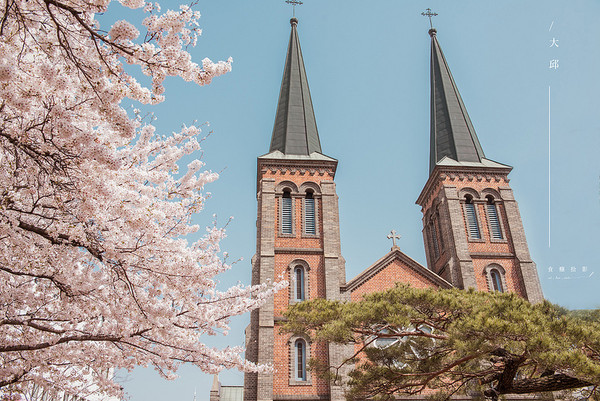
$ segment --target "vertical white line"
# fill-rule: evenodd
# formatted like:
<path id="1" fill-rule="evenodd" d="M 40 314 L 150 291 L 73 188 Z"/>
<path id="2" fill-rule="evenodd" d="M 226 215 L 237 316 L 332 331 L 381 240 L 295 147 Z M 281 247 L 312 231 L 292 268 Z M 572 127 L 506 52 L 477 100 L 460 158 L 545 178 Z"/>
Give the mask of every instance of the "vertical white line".
<path id="1" fill-rule="evenodd" d="M 551 246 L 551 101 L 550 103 L 551 96 L 550 85 L 548 91 L 548 243 L 549 249 Z"/>

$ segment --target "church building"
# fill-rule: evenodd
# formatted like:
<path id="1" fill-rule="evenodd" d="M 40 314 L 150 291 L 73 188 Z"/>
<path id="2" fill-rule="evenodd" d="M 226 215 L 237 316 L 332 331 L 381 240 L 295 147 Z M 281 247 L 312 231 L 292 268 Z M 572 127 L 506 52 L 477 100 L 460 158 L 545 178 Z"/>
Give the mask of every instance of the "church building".
<path id="1" fill-rule="evenodd" d="M 251 313 L 251 322 L 246 331 L 246 359 L 262 364 L 273 364 L 275 371 L 271 374 L 245 373 L 244 387 L 222 386 L 215 377 L 210 401 L 242 398 L 246 401 L 344 401 L 343 389 L 311 374 L 306 365 L 309 358 L 318 358 L 334 365 L 350 355 L 347 346 L 312 343 L 309 336 L 280 333 L 279 327 L 284 311 L 292 304 L 310 299 L 321 298 L 350 301 L 359 299 L 365 294 L 391 288 L 397 283 L 406 283 L 419 288 L 474 288 L 480 291 L 512 291 L 534 303 L 540 302 L 543 298 L 535 263 L 531 260 L 518 207 L 508 180 L 511 167 L 486 158 L 442 51 L 434 28 L 429 30 L 431 41 L 431 115 L 429 177 L 415 203 L 422 207 L 423 236 L 428 266 L 422 265 L 401 251 L 395 244 L 390 251 L 353 279 L 347 281 L 344 260 L 341 252 L 338 201 L 335 180 L 338 161 L 322 151 L 297 30 L 299 20 L 291 18 L 291 31 L 269 152 L 257 159 L 257 239 L 256 254 L 252 260 L 252 284 L 268 282 L 282 276 L 289 282 L 288 288 L 277 293 L 263 307 Z"/>

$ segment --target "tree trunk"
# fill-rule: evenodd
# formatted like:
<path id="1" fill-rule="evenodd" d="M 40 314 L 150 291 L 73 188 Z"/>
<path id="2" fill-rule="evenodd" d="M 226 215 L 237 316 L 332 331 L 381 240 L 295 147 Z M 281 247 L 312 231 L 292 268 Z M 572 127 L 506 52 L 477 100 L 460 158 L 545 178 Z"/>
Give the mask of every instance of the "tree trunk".
<path id="1" fill-rule="evenodd" d="M 537 392 L 565 390 L 589 386 L 591 385 L 591 383 L 563 374 L 556 374 L 532 379 L 524 379 L 515 381 L 512 386 L 511 393 L 517 394 L 521 394 Z"/>
<path id="2" fill-rule="evenodd" d="M 483 393 L 487 397 L 493 398 L 499 394 L 527 394 L 565 390 L 584 387 L 592 385 L 591 383 L 563 374 L 555 374 L 536 378 L 515 380 L 510 386 L 504 386 L 487 390 Z"/>

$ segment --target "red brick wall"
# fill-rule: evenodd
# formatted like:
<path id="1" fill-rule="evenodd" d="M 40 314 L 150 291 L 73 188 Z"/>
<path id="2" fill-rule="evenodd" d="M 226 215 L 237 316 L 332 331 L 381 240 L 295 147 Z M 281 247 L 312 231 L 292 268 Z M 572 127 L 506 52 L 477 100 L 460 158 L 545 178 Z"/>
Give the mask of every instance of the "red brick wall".
<path id="1" fill-rule="evenodd" d="M 397 282 L 403 283 L 407 283 L 416 288 L 436 288 L 437 286 L 428 279 L 418 273 L 400 261 L 396 259 L 356 289 L 351 292 L 351 301 L 359 301 L 365 294 L 383 291 L 394 287 Z"/>
<path id="2" fill-rule="evenodd" d="M 501 265 L 505 270 L 505 280 L 508 291 L 517 293 L 521 295 L 525 293 L 522 287 L 520 276 L 518 272 L 519 266 L 513 259 L 503 258 L 499 258 L 495 259 L 474 259 L 473 262 L 477 283 L 478 290 L 490 292 L 485 271 L 485 267 L 493 263 Z"/>
<path id="3" fill-rule="evenodd" d="M 309 264 L 310 269 L 307 273 L 306 287 L 309 300 L 310 299 L 325 297 L 325 289 L 323 277 L 324 276 L 323 267 L 323 259 L 322 255 L 308 254 L 301 254 L 296 253 L 292 254 L 277 254 L 275 258 L 275 278 L 281 275 L 292 284 L 293 277 L 290 277 L 290 269 L 287 268 L 293 260 L 300 259 L 305 261 Z M 275 293 L 274 310 L 275 317 L 282 315 L 289 305 L 290 295 L 290 287 Z"/>
<path id="4" fill-rule="evenodd" d="M 510 231 L 508 229 L 507 216 L 502 204 L 496 205 L 502 223 L 504 240 L 500 241 L 492 241 L 484 203 L 477 203 L 477 198 L 475 201 L 482 241 L 468 241 L 468 250 L 470 254 L 497 254 L 498 257 L 488 256 L 484 257 L 473 255 L 472 257 L 477 287 L 479 291 L 489 291 L 485 268 L 492 263 L 500 264 L 505 269 L 505 280 L 508 291 L 512 291 L 524 296 L 525 292 L 522 283 L 519 264 L 515 257 L 511 256 L 515 252 Z M 481 195 L 479 200 L 485 200 L 484 190 L 491 189 L 499 193 L 499 187 L 508 187 L 508 178 L 504 176 L 484 177 L 477 177 L 465 175 L 446 176 L 438 182 L 425 203 L 424 211 L 431 207 L 444 185 L 456 187 L 458 192 L 466 188 L 470 188 L 476 191 Z M 447 263 L 449 255 L 443 254 L 435 263 L 435 271 L 437 271 Z M 463 213 L 463 225 L 462 228 L 466 236 L 467 230 L 467 222 Z"/>
<path id="5" fill-rule="evenodd" d="M 290 385 L 290 378 L 295 374 L 294 369 L 290 362 L 290 355 L 293 355 L 293 348 L 294 344 L 290 344 L 290 337 L 289 333 L 280 333 L 277 324 L 275 330 L 274 365 L 275 370 L 273 374 L 274 398 L 278 395 L 314 395 L 312 396 L 329 394 L 329 385 L 328 381 L 309 373 L 309 379 L 306 384 L 300 382 Z M 323 361 L 327 361 L 328 354 L 327 345 L 323 343 L 312 343 L 310 346 L 310 357 L 319 359 Z"/>
<path id="6" fill-rule="evenodd" d="M 394 287 L 398 282 L 403 283 L 407 283 L 416 288 L 437 288 L 437 286 L 428 279 L 421 275 L 401 261 L 396 259 L 360 286 L 351 292 L 351 301 L 355 302 L 360 300 L 364 295 L 375 292 L 380 292 Z M 362 348 L 362 344 L 356 344 L 354 347 L 354 352 L 358 352 Z M 360 353 L 358 355 L 359 360 L 364 359 L 364 354 Z M 427 391 L 422 394 L 427 394 Z"/>
<path id="7" fill-rule="evenodd" d="M 275 237 L 275 278 L 282 277 L 292 283 L 289 266 L 294 260 L 299 259 L 308 263 L 309 269 L 306 273 L 307 283 L 306 287 L 308 298 L 312 299 L 325 296 L 324 270 L 324 261 L 322 253 L 317 252 L 323 248 L 322 232 L 323 234 L 322 205 L 319 195 L 315 194 L 317 205 L 318 237 L 303 235 L 302 197 L 292 194 L 294 213 L 294 236 L 280 236 L 280 212 L 280 197 L 276 198 Z M 291 334 L 287 333 L 280 333 L 279 327 L 276 322 L 274 330 L 274 360 L 273 391 L 274 397 L 281 396 L 325 396 L 329 394 L 329 385 L 327 381 L 310 374 L 306 384 L 294 381 L 294 373 L 290 358 L 294 359 L 293 346 L 290 342 Z M 333 177 L 333 172 L 323 174 L 306 172 L 277 171 L 267 170 L 262 177 L 274 179 L 276 186 L 283 181 L 291 181 L 299 187 L 306 182 L 312 182 L 320 185 L 322 181 L 331 181 Z M 289 306 L 290 298 L 290 286 L 274 295 L 274 314 L 276 321 Z M 319 343 L 310 343 L 310 356 L 327 361 L 328 353 L 327 344 Z M 278 252 L 278 248 L 287 248 L 314 249 L 316 252 Z"/>

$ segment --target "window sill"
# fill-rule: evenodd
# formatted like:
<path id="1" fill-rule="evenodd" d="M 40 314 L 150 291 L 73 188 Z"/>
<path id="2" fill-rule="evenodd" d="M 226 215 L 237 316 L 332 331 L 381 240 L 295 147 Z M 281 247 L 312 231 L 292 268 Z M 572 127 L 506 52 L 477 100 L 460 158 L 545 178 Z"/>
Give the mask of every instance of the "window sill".
<path id="1" fill-rule="evenodd" d="M 315 234 L 309 234 L 303 233 L 302 236 L 302 238 L 318 238 L 316 239 L 320 238 L 320 234 L 319 233 Z"/>
<path id="2" fill-rule="evenodd" d="M 290 234 L 286 234 L 279 232 L 278 235 L 278 237 L 283 238 L 296 238 L 296 234 L 294 233 Z"/>
<path id="3" fill-rule="evenodd" d="M 304 381 L 292 379 L 290 379 L 289 384 L 291 386 L 311 386 L 312 384 L 310 380 L 311 379 L 304 380 Z"/>

